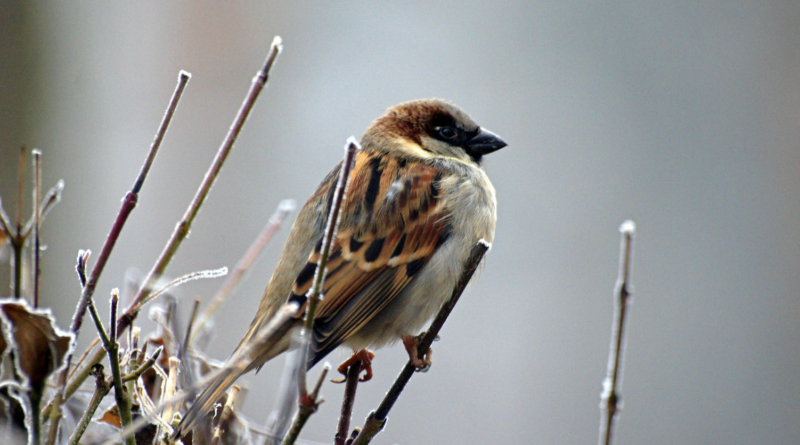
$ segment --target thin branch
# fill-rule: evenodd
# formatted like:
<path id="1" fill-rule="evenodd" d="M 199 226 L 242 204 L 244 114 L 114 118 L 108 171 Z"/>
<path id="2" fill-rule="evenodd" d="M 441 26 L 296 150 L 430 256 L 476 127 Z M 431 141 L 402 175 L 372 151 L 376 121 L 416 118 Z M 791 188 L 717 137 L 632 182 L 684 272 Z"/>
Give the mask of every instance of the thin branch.
<path id="1" fill-rule="evenodd" d="M 311 393 L 307 394 L 305 403 L 301 397 L 298 411 L 294 418 L 291 426 L 281 444 L 284 445 L 291 445 L 296 442 L 302 429 L 309 418 L 325 400 L 318 398 L 320 387 L 331 367 L 326 363 Z"/>
<path id="2" fill-rule="evenodd" d="M 25 160 L 26 152 L 25 146 L 22 146 L 20 152 L 20 157 L 18 173 L 18 189 L 15 233 L 9 239 L 13 248 L 14 260 L 14 271 L 13 294 L 14 298 L 18 299 L 22 297 L 22 282 L 23 260 L 23 252 L 25 239 L 22 235 L 21 219 L 22 205 L 22 200 L 24 185 Z"/>
<path id="3" fill-rule="evenodd" d="M 344 445 L 349 436 L 352 413 L 361 367 L 361 361 L 357 361 L 349 365 L 346 376 L 346 385 L 339 420 L 338 427 L 334 443 L 336 445 Z"/>
<path id="4" fill-rule="evenodd" d="M 339 224 L 341 204 L 344 198 L 349 180 L 349 175 L 359 144 L 352 136 L 347 142 L 344 152 L 344 158 L 334 194 L 323 237 L 321 255 L 315 271 L 313 284 L 309 292 L 299 356 L 301 360 L 298 370 L 298 411 L 288 432 L 283 441 L 283 445 L 290 445 L 295 442 L 308 417 L 316 411 L 320 402 L 316 401 L 316 393 L 308 394 L 307 389 L 306 375 L 311 334 L 314 328 L 316 307 L 320 300 L 326 273 L 327 264 L 330 254 L 331 246 Z"/>
<path id="5" fill-rule="evenodd" d="M 32 152 L 33 156 L 34 172 L 33 209 L 34 214 L 32 218 L 34 222 L 33 230 L 34 234 L 33 259 L 34 263 L 33 268 L 33 283 L 34 287 L 33 300 L 33 307 L 36 308 L 39 306 L 39 289 L 40 267 L 40 239 L 41 217 L 40 207 L 41 191 L 41 151 L 34 149 Z"/>
<path id="6" fill-rule="evenodd" d="M 108 343 L 105 344 L 108 354 L 111 368 L 116 402 L 119 410 L 120 418 L 122 428 L 129 426 L 133 421 L 131 409 L 131 402 L 129 397 L 126 393 L 125 386 L 122 380 L 122 375 L 119 360 L 119 345 L 116 339 L 116 324 L 115 322 L 118 308 L 119 298 L 117 289 L 113 289 L 112 293 L 110 313 L 110 325 L 108 337 Z M 133 434 L 123 437 L 127 445 L 136 445 L 135 438 Z"/>
<path id="7" fill-rule="evenodd" d="M 190 339 L 193 329 L 197 315 L 198 310 L 201 302 L 200 299 L 195 299 L 192 310 L 182 344 L 178 352 L 178 357 L 183 362 L 187 353 L 188 348 L 190 343 Z"/>
<path id="8" fill-rule="evenodd" d="M 185 388 L 170 399 L 163 398 L 153 410 L 157 411 L 170 404 L 175 404 L 194 396 L 198 390 L 205 387 L 224 373 L 235 372 L 240 373 L 252 363 L 255 353 L 261 349 L 265 343 L 286 334 L 285 328 L 290 320 L 300 315 L 301 307 L 295 302 L 288 302 L 282 306 L 268 324 L 259 331 L 255 339 L 245 347 L 237 351 L 224 366 L 206 375 L 203 379 L 192 386 Z M 124 429 L 118 434 L 111 437 L 104 443 L 109 444 L 113 443 L 123 435 L 133 434 L 150 421 L 153 417 L 148 415 L 140 417 L 128 428 Z"/>
<path id="9" fill-rule="evenodd" d="M 39 202 L 41 202 L 40 207 L 41 220 L 40 225 L 44 221 L 46 216 L 55 205 L 60 202 L 65 183 L 62 178 L 57 184 L 48 191 L 44 199 Z M 35 218 L 30 218 L 26 224 L 22 232 L 23 236 L 27 238 L 33 228 Z"/>
<path id="10" fill-rule="evenodd" d="M 264 248 L 278 230 L 289 213 L 294 210 L 295 204 L 293 200 L 282 200 L 277 209 L 256 239 L 236 265 L 233 272 L 229 275 L 225 282 L 213 297 L 211 301 L 203 312 L 199 317 L 196 324 L 197 328 L 192 328 L 189 343 L 193 342 L 197 334 L 206 323 L 211 316 L 218 308 L 230 295 L 254 262 L 260 255 Z"/>
<path id="11" fill-rule="evenodd" d="M 181 220 L 177 225 L 165 247 L 155 264 L 146 277 L 139 291 L 128 308 L 118 322 L 118 332 L 123 332 L 137 316 L 139 303 L 149 295 L 157 280 L 161 277 L 183 241 L 188 235 L 195 218 L 206 198 L 238 136 L 259 94 L 266 85 L 269 73 L 282 47 L 280 37 L 276 37 L 273 41 L 268 57 L 263 67 L 255 77 L 248 93 L 200 186 Z"/>
<path id="12" fill-rule="evenodd" d="M 181 70 L 179 74 L 178 83 L 163 117 L 144 163 L 141 168 L 138 176 L 131 190 L 132 193 L 137 194 L 139 193 L 155 159 L 159 148 L 165 136 L 178 105 L 180 99 L 188 82 L 191 78 L 191 73 Z"/>
<path id="13" fill-rule="evenodd" d="M 111 389 L 111 385 L 105 380 L 105 376 L 102 365 L 97 365 L 97 368 L 92 371 L 96 378 L 96 387 L 92 397 L 77 426 L 69 440 L 68 445 L 78 445 L 84 433 L 101 402 Z"/>
<path id="14" fill-rule="evenodd" d="M 219 444 L 223 434 L 228 431 L 230 426 L 229 423 L 233 413 L 233 407 L 241 387 L 237 385 L 233 385 L 231 389 L 219 419 L 217 426 L 214 430 L 214 434 L 212 440 L 212 445 L 217 445 Z"/>
<path id="15" fill-rule="evenodd" d="M 13 237 L 13 233 L 11 228 L 12 224 L 7 213 L 6 212 L 2 204 L 2 199 L 0 196 L 0 228 L 2 231 L 9 239 Z"/>
<path id="16" fill-rule="evenodd" d="M 164 348 L 165 347 L 161 346 L 151 355 L 151 357 L 144 361 L 141 366 L 140 366 L 133 371 L 123 377 L 122 382 L 128 382 L 136 379 L 149 369 L 155 364 Z"/>
<path id="17" fill-rule="evenodd" d="M 473 248 L 469 257 L 464 266 L 462 274 L 450 298 L 443 306 L 421 339 L 417 347 L 419 356 L 423 356 L 427 352 L 435 338 L 456 304 L 478 266 L 483 257 L 490 247 L 489 243 L 481 239 Z M 413 363 L 409 360 L 377 409 L 369 414 L 363 427 L 352 445 L 366 445 L 382 430 L 387 420 L 388 414 L 395 403 L 416 369 Z"/>
<path id="18" fill-rule="evenodd" d="M 212 278 L 216 278 L 227 275 L 228 270 L 226 266 L 215 270 L 206 270 L 189 273 L 173 280 L 151 294 L 146 298 L 141 301 L 138 305 L 134 306 L 134 311 L 139 311 L 141 307 L 153 300 L 168 290 L 172 288 L 193 280 Z"/>
<path id="19" fill-rule="evenodd" d="M 603 383 L 603 392 L 601 396 L 601 418 L 598 444 L 603 445 L 611 445 L 613 441 L 615 428 L 621 406 L 621 399 L 620 392 L 624 360 L 626 313 L 632 298 L 632 289 L 630 285 L 630 281 L 633 258 L 633 240 L 635 236 L 635 225 L 633 221 L 627 219 L 620 227 L 621 234 L 619 271 L 615 289 L 615 319 L 613 324 L 607 371 L 607 376 Z"/>
<path id="20" fill-rule="evenodd" d="M 70 378 L 74 374 L 75 370 L 79 368 L 83 363 L 83 361 L 87 358 L 89 354 L 100 342 L 100 338 L 95 338 L 90 344 L 82 355 L 79 359 L 70 375 Z"/>
<path id="21" fill-rule="evenodd" d="M 136 206 L 138 199 L 138 194 L 159 148 L 181 96 L 189 79 L 188 73 L 182 71 L 179 76 L 178 85 L 171 99 L 154 141 L 150 148 L 144 164 L 131 190 L 125 195 L 119 212 L 102 248 L 96 264 L 88 280 L 82 280 L 82 293 L 71 323 L 70 331 L 77 339 L 86 310 L 93 295 L 96 285 L 114 246 L 131 212 Z M 44 413 L 56 423 L 60 421 L 60 405 L 72 395 L 66 393 L 67 378 L 69 371 L 73 352 L 69 352 L 66 358 L 66 363 L 59 376 L 56 393 L 50 413 Z M 73 383 L 75 390 L 88 377 L 88 373 L 79 373 Z M 102 360 L 103 351 L 98 351 L 87 366 L 91 367 Z M 55 430 L 57 425 L 50 427 Z"/>

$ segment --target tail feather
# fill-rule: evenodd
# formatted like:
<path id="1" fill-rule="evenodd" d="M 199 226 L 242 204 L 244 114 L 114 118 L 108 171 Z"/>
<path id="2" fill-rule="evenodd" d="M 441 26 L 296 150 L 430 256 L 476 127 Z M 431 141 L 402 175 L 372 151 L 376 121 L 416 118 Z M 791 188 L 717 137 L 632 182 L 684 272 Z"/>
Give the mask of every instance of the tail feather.
<path id="1" fill-rule="evenodd" d="M 171 437 L 176 440 L 194 429 L 233 383 L 243 374 L 262 365 L 267 361 L 287 349 L 289 336 L 287 334 L 299 321 L 293 317 L 300 310 L 297 304 L 289 303 L 284 306 L 268 324 L 254 333 L 249 331 L 246 337 L 250 337 L 250 341 L 240 343 L 225 365 L 206 387 L 185 415 Z"/>

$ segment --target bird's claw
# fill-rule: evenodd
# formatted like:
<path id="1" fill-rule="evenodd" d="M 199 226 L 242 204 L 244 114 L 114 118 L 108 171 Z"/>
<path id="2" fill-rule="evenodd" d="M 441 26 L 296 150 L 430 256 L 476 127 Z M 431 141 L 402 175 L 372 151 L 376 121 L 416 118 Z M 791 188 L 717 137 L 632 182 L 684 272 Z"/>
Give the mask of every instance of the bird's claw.
<path id="1" fill-rule="evenodd" d="M 430 368 L 432 364 L 432 349 L 429 348 L 425 354 L 420 358 L 417 347 L 424 333 L 417 336 L 407 336 L 403 337 L 403 343 L 408 354 L 410 362 L 415 368 L 415 372 L 427 372 Z"/>
<path id="2" fill-rule="evenodd" d="M 371 363 L 375 356 L 374 353 L 366 349 L 359 350 L 361 351 L 354 352 L 352 356 L 341 364 L 337 369 L 338 372 L 344 375 L 344 377 L 339 379 L 332 379 L 332 383 L 344 383 L 347 379 L 348 368 L 358 362 L 360 363 L 360 368 L 359 373 L 365 370 L 365 374 L 359 378 L 359 382 L 365 382 L 369 380 L 373 377 L 373 373 Z"/>

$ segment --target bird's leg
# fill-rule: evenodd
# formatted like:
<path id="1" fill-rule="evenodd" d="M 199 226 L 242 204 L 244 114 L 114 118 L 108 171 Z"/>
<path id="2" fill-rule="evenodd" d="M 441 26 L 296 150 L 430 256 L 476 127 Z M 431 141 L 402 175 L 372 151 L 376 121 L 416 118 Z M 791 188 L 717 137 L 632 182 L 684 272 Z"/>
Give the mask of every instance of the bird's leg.
<path id="1" fill-rule="evenodd" d="M 371 365 L 371 361 L 376 357 L 374 353 L 366 349 L 363 349 L 359 351 L 354 351 L 352 356 L 341 364 L 337 369 L 337 371 L 346 376 L 341 379 L 332 379 L 332 382 L 337 383 L 341 383 L 345 382 L 348 368 L 356 363 L 360 363 L 360 371 L 365 371 L 365 374 L 359 378 L 359 381 L 364 382 L 368 381 L 373 377 L 373 373 Z"/>
<path id="2" fill-rule="evenodd" d="M 415 367 L 417 372 L 427 372 L 432 364 L 432 349 L 429 348 L 427 352 L 420 359 L 418 352 L 418 345 L 424 333 L 417 336 L 402 336 L 403 343 L 408 354 L 411 362 Z"/>

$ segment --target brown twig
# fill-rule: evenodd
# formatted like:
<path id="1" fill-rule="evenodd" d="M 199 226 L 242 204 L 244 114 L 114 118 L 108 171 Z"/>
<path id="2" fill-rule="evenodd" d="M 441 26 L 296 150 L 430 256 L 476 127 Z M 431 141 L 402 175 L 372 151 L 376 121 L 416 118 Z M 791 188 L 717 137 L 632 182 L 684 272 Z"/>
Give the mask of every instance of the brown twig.
<path id="1" fill-rule="evenodd" d="M 450 298 L 440 310 L 428 329 L 422 337 L 417 347 L 419 356 L 423 356 L 428 350 L 466 287 L 484 255 L 488 250 L 491 244 L 481 239 L 473 248 L 469 257 L 465 264 L 461 277 Z M 410 379 L 416 369 L 413 363 L 409 360 L 377 409 L 369 414 L 363 427 L 352 445 L 366 445 L 383 429 L 389 412 Z"/>
<path id="2" fill-rule="evenodd" d="M 41 217 L 40 207 L 41 191 L 41 151 L 34 149 L 32 152 L 33 155 L 34 173 L 33 210 L 34 214 L 32 217 L 34 224 L 33 228 L 34 234 L 33 259 L 33 284 L 34 288 L 33 299 L 33 307 L 38 309 L 39 303 L 39 290 L 40 268 L 40 239 Z"/>
<path id="3" fill-rule="evenodd" d="M 78 445 L 84 433 L 101 402 L 108 393 L 112 386 L 106 380 L 102 365 L 97 364 L 92 372 L 96 379 L 96 386 L 92 398 L 78 423 L 72 435 L 69 439 L 68 445 Z"/>
<path id="4" fill-rule="evenodd" d="M 21 219 L 24 182 L 26 147 L 22 146 L 20 150 L 20 158 L 18 172 L 18 189 L 16 217 L 15 233 L 8 239 L 11 243 L 14 255 L 14 279 L 13 296 L 18 299 L 22 297 L 22 281 L 23 259 L 23 252 L 25 240 L 22 234 L 22 224 Z"/>
<path id="5" fill-rule="evenodd" d="M 138 175 L 131 190 L 125 195 L 119 212 L 88 280 L 83 275 L 81 297 L 74 313 L 70 329 L 77 339 L 87 307 L 91 300 L 98 281 L 113 248 L 130 214 L 135 207 L 138 200 L 138 194 L 160 147 L 179 101 L 188 82 L 190 75 L 182 71 L 179 76 L 178 83 L 149 151 L 143 166 Z M 48 439 L 48 444 L 54 444 L 60 416 L 60 405 L 72 395 L 66 393 L 66 385 L 73 352 L 69 352 L 66 358 L 66 365 L 62 370 L 58 380 L 58 388 L 49 413 L 45 413 L 46 418 L 49 414 L 51 422 L 51 433 Z M 103 356 L 103 351 L 97 351 L 88 368 L 99 362 Z M 76 378 L 83 377 L 77 382 L 76 389 L 89 374 L 79 373 Z"/>
<path id="6" fill-rule="evenodd" d="M 118 333 L 125 331 L 138 314 L 138 306 L 150 293 L 157 280 L 161 277 L 183 241 L 188 235 L 195 218 L 205 200 L 237 138 L 257 98 L 267 83 L 269 73 L 282 47 L 280 38 L 276 37 L 273 42 L 269 54 L 263 67 L 256 76 L 232 124 L 200 186 L 181 220 L 177 225 L 164 249 L 142 284 L 138 293 L 118 321 Z"/>
<path id="7" fill-rule="evenodd" d="M 598 444 L 603 445 L 611 445 L 613 441 L 615 428 L 621 406 L 620 392 L 624 360 L 626 313 L 632 298 L 632 289 L 630 285 L 630 281 L 633 258 L 633 240 L 635 236 L 635 225 L 633 221 L 627 220 L 620 227 L 621 236 L 619 270 L 615 290 L 615 314 L 612 332 L 607 371 L 607 376 L 603 383 L 603 391 L 601 395 L 601 418 Z"/>
<path id="8" fill-rule="evenodd" d="M 312 391 L 306 395 L 305 400 L 301 399 L 299 403 L 299 408 L 290 428 L 283 440 L 281 445 L 291 445 L 296 442 L 300 432 L 309 418 L 325 400 L 318 397 L 320 388 L 322 383 L 325 379 L 330 368 L 327 363 L 323 368 L 321 373 Z"/>
<path id="9" fill-rule="evenodd" d="M 203 379 L 192 386 L 185 388 L 170 399 L 162 398 L 153 411 L 157 411 L 168 405 L 177 403 L 194 396 L 199 389 L 204 387 L 224 374 L 229 372 L 240 373 L 251 364 L 254 359 L 254 354 L 262 348 L 265 343 L 286 334 L 285 327 L 289 325 L 288 321 L 297 317 L 301 314 L 301 307 L 295 302 L 288 302 L 282 306 L 270 322 L 260 330 L 254 340 L 245 347 L 236 351 L 224 366 L 206 375 Z M 120 435 L 132 434 L 151 420 L 152 415 L 139 417 L 129 428 L 124 429 L 118 434 L 111 437 L 104 443 L 109 444 L 119 440 Z M 314 391 L 318 392 L 320 381 Z M 324 373 L 328 371 L 323 368 Z"/>
<path id="10" fill-rule="evenodd" d="M 361 361 L 357 361 L 349 365 L 346 376 L 346 384 L 338 426 L 337 432 L 335 436 L 335 445 L 345 445 L 350 433 L 350 424 L 355 397 L 358 384 L 361 367 Z"/>
<path id="11" fill-rule="evenodd" d="M 125 375 L 122 379 L 123 382 L 127 382 L 132 381 L 136 379 L 149 369 L 155 364 L 164 348 L 161 345 L 152 355 L 133 371 Z"/>
<path id="12" fill-rule="evenodd" d="M 291 445 L 296 441 L 302 428 L 310 415 L 316 411 L 319 403 L 316 399 L 316 393 L 309 394 L 307 390 L 306 374 L 311 337 L 314 329 L 315 313 L 324 284 L 327 264 L 329 258 L 332 243 L 339 224 L 341 204 L 345 195 L 354 158 L 359 145 L 355 138 L 351 137 L 347 142 L 343 161 L 328 217 L 322 243 L 320 258 L 315 271 L 314 280 L 308 298 L 299 356 L 300 360 L 297 379 L 298 385 L 298 411 L 293 420 L 292 425 L 283 441 L 283 445 Z"/>
<path id="13" fill-rule="evenodd" d="M 189 343 L 193 342 L 199 332 L 211 316 L 218 308 L 230 295 L 256 259 L 257 259 L 264 248 L 278 230 L 287 216 L 295 207 L 294 201 L 290 200 L 284 200 L 279 205 L 277 209 L 256 239 L 236 265 L 233 272 L 229 275 L 222 287 L 218 290 L 197 320 L 196 328 L 190 329 Z"/>

